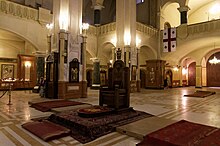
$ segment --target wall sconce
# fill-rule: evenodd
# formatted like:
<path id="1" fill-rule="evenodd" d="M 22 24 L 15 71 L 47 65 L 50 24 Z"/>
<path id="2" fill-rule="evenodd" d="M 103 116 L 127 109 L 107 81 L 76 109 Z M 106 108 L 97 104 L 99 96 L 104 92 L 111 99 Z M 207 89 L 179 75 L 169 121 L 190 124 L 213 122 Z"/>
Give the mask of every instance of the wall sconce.
<path id="1" fill-rule="evenodd" d="M 173 69 L 175 71 L 179 71 L 179 66 L 177 65 L 178 66 L 174 66 Z"/>
<path id="2" fill-rule="evenodd" d="M 113 60 L 108 61 L 112 64 L 113 62 Z"/>
<path id="3" fill-rule="evenodd" d="M 49 23 L 51 24 L 46 24 L 46 28 L 49 30 L 51 30 L 53 27 L 53 23 Z"/>
<path id="4" fill-rule="evenodd" d="M 52 24 L 54 23 L 49 23 L 51 24 L 46 24 L 46 28 L 48 29 L 48 36 L 52 35 L 51 34 L 51 30 L 52 30 L 54 25 Z"/>
<path id="5" fill-rule="evenodd" d="M 85 30 L 89 29 L 89 24 L 87 23 L 82 23 L 82 29 Z"/>
<path id="6" fill-rule="evenodd" d="M 31 62 L 29 61 L 25 61 L 24 65 L 25 65 L 26 68 L 30 68 L 31 66 Z"/>
<path id="7" fill-rule="evenodd" d="M 82 23 L 81 29 L 82 27 L 82 32 L 83 36 L 86 36 L 86 32 L 89 28 L 89 24 L 87 23 Z"/>
<path id="8" fill-rule="evenodd" d="M 67 53 L 65 52 L 61 55 L 65 57 L 67 56 Z"/>
<path id="9" fill-rule="evenodd" d="M 182 70 L 182 74 L 184 75 L 187 74 L 187 69 L 184 67 Z"/>

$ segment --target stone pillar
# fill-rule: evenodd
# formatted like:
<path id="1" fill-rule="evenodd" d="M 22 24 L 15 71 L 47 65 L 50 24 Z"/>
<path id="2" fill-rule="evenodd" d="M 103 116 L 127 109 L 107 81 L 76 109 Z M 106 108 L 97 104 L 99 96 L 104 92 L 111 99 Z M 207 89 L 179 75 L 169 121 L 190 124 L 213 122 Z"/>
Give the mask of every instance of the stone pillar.
<path id="1" fill-rule="evenodd" d="M 68 45 L 66 43 L 68 42 L 66 41 L 68 36 L 67 32 L 64 31 L 66 30 L 60 30 L 59 35 L 59 56 L 60 54 L 59 58 L 60 62 L 59 60 L 59 77 L 58 81 L 66 81 L 65 72 L 65 67 L 67 63 L 67 59 L 68 55 L 67 53 L 68 47 L 67 49 Z"/>
<path id="2" fill-rule="evenodd" d="M 125 66 L 127 67 L 131 67 L 129 66 L 131 62 L 130 58 L 131 60 L 131 48 L 128 44 L 127 46 L 125 46 L 124 58 Z"/>
<path id="3" fill-rule="evenodd" d="M 51 38 L 53 37 L 49 34 L 48 36 L 47 34 L 47 38 L 48 48 L 48 52 L 46 53 L 50 54 L 51 52 Z"/>
<path id="4" fill-rule="evenodd" d="M 136 47 L 135 43 L 136 45 L 136 1 L 134 0 L 116 0 L 116 34 L 117 42 L 116 47 L 119 48 L 123 49 L 126 45 L 130 45 L 131 48 L 135 48 Z M 122 52 L 126 52 L 124 51 L 122 50 Z"/>
<path id="5" fill-rule="evenodd" d="M 201 88 L 202 86 L 202 66 L 200 65 L 196 65 L 196 88 Z"/>
<path id="6" fill-rule="evenodd" d="M 187 6 L 182 6 L 178 8 L 179 12 L 180 12 L 181 24 L 187 24 L 187 14 L 188 10 L 189 10 L 191 9 Z"/>
<path id="7" fill-rule="evenodd" d="M 95 89 L 99 89 L 100 85 L 100 61 L 98 59 L 94 59 L 93 62 L 93 74 L 92 83 L 92 87 L 90 88 Z"/>
<path id="8" fill-rule="evenodd" d="M 140 72 L 140 55 L 139 57 L 140 53 L 140 49 L 138 47 L 137 49 L 137 92 L 140 92 L 141 85 Z"/>
<path id="9" fill-rule="evenodd" d="M 137 65 L 131 63 L 135 63 L 131 61 L 134 60 L 130 57 L 132 57 L 134 53 L 133 51 L 136 47 L 136 0 L 116 0 L 116 32 L 117 42 L 116 47 L 122 49 L 122 59 L 127 67 L 131 67 L 133 65 Z M 136 57 L 136 52 L 135 55 Z M 130 71 L 131 73 L 131 68 Z M 130 78 L 131 80 L 131 75 Z"/>
<path id="10" fill-rule="evenodd" d="M 92 6 L 94 10 L 94 24 L 95 26 L 99 26 L 101 23 L 100 24 L 101 16 L 101 11 L 103 7 L 104 9 L 103 5 L 103 1 L 105 0 L 92 0 L 92 2 L 93 6 Z"/>
<path id="11" fill-rule="evenodd" d="M 113 47 L 112 48 L 112 65 L 113 65 L 116 59 L 115 50 L 117 48 Z"/>
<path id="12" fill-rule="evenodd" d="M 81 97 L 84 98 L 88 97 L 87 96 L 87 86 L 86 71 L 86 53 L 87 37 L 88 36 L 84 35 L 82 37 L 83 40 L 82 45 L 82 93 Z M 84 29 L 83 31 L 85 31 Z"/>
<path id="13" fill-rule="evenodd" d="M 202 80 L 203 78 L 202 82 L 202 86 L 207 86 L 207 70 L 206 66 L 202 66 Z"/>

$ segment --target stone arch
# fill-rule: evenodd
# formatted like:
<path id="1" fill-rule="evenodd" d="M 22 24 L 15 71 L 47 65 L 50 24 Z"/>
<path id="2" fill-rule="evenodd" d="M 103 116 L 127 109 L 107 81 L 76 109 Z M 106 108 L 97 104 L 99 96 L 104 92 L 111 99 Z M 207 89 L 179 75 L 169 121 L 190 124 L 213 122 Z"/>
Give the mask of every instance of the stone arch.
<path id="1" fill-rule="evenodd" d="M 38 47 L 37 44 L 31 42 L 29 39 L 25 38 L 25 36 L 23 36 L 23 35 L 13 31 L 9 30 L 6 28 L 1 28 L 0 26 L 0 30 L 3 31 L 7 32 L 9 34 L 13 37 L 15 37 L 20 40 L 24 41 L 24 43 L 27 42 L 31 44 L 35 49 L 35 51 L 39 50 L 40 49 L 36 47 Z"/>
<path id="2" fill-rule="evenodd" d="M 33 45 L 36 49 L 36 51 L 41 51 L 46 49 L 47 47 L 47 31 L 46 26 L 43 26 L 36 21 L 27 20 L 19 19 L 15 17 L 9 16 L 11 17 L 7 17 L 3 15 L 1 15 L 0 18 L 1 19 L 0 28 L 1 29 L 8 31 L 17 35 L 24 39 L 26 41 Z M 16 27 L 13 27 L 15 26 L 10 24 L 16 24 Z M 42 34 L 40 35 L 35 35 L 37 34 Z"/>
<path id="3" fill-rule="evenodd" d="M 108 42 L 104 42 L 104 43 L 100 45 L 99 52 L 99 57 L 101 61 L 102 64 L 106 64 L 110 62 L 108 61 L 112 59 L 112 49 L 114 46 L 112 43 L 107 41 Z"/>
<path id="4" fill-rule="evenodd" d="M 180 14 L 178 10 L 178 9 L 180 6 L 179 1 L 175 0 L 173 0 L 168 2 L 167 2 L 162 5 L 161 9 L 160 24 L 160 29 L 164 29 L 164 25 L 162 25 L 166 22 L 169 22 L 171 26 L 172 27 L 176 27 L 180 25 Z"/>
<path id="5" fill-rule="evenodd" d="M 157 58 L 157 52 L 149 46 L 145 45 L 142 45 L 140 48 L 140 54 L 139 55 L 140 59 L 140 63 L 139 61 L 140 65 L 145 65 L 146 64 L 146 60 L 155 59 Z"/>

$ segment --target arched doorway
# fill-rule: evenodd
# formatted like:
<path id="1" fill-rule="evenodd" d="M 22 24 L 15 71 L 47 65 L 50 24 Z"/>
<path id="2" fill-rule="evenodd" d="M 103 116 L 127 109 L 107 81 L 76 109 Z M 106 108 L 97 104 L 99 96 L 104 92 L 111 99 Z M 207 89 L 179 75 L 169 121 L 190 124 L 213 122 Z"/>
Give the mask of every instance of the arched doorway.
<path id="1" fill-rule="evenodd" d="M 191 86 L 195 86 L 196 84 L 196 62 L 193 62 L 189 65 L 188 70 L 188 85 Z"/>
<path id="2" fill-rule="evenodd" d="M 207 86 L 220 87 L 220 76 L 219 72 L 220 70 L 220 66 L 219 62 L 218 64 L 210 64 L 207 60 L 207 65 L 206 63 L 207 69 Z M 220 59 L 220 52 L 218 52 L 216 53 L 209 57 L 211 58 L 207 59 L 209 60 L 214 58 L 214 56 L 219 59 Z"/>

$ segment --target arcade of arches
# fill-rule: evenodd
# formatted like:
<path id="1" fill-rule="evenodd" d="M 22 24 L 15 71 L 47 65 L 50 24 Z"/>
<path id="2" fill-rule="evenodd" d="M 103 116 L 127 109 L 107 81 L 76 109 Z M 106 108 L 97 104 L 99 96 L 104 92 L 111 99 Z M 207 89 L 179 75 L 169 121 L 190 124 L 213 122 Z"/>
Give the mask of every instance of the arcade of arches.
<path id="1" fill-rule="evenodd" d="M 9 146 L 33 145 L 40 146 L 83 146 L 128 146 L 133 146 L 140 142 L 145 135 L 180 120 L 186 120 L 191 122 L 220 128 L 220 110 L 219 106 L 220 100 L 220 73 L 220 0 L 215 0 L 0 0 L 0 109 L 0 145 Z M 108 84 L 108 72 L 118 58 L 123 61 L 127 72 L 120 76 L 130 73 L 130 91 L 123 89 L 131 97 L 119 101 L 126 101 L 125 111 L 134 109 L 148 113 L 155 116 L 150 117 L 116 128 L 117 131 L 104 135 L 91 142 L 84 144 L 69 136 L 46 142 L 21 127 L 23 123 L 41 119 L 70 109 L 74 111 L 85 106 L 98 105 L 105 98 L 99 98 L 100 86 Z M 57 108 L 52 109 L 48 112 L 42 112 L 31 107 L 30 104 L 45 101 L 59 101 L 63 99 L 87 104 L 81 105 Z M 198 90 L 209 91 L 216 94 L 204 98 L 187 97 L 183 95 L 194 93 Z M 127 78 L 116 82 L 118 87 L 121 82 L 129 81 Z M 113 97 L 115 92 L 105 92 Z M 120 94 L 120 97 L 129 97 L 124 94 Z M 118 100 L 111 101 L 114 105 Z M 113 72 L 110 77 L 114 77 Z M 111 84 L 116 83 L 112 80 Z"/>
<path id="2" fill-rule="evenodd" d="M 46 77 L 46 72 L 45 68 L 46 64 L 45 59 L 48 54 L 61 50 L 65 53 L 60 53 L 59 59 L 68 59 L 63 63 L 64 67 L 58 72 L 65 76 L 58 76 L 58 81 L 69 82 L 68 64 L 72 59 L 77 58 L 80 63 L 80 67 L 79 82 L 87 82 L 85 86 L 92 86 L 94 83 L 94 63 L 98 60 L 99 64 L 100 74 L 99 84 L 106 84 L 107 80 L 107 71 L 116 58 L 116 48 L 120 48 L 130 56 L 122 55 L 122 58 L 132 70 L 132 67 L 137 68 L 136 72 L 131 72 L 135 78 L 131 77 L 134 81 L 134 91 L 138 91 L 139 83 L 141 88 L 145 88 L 148 78 L 146 75 L 146 61 L 158 59 L 166 61 L 164 68 L 164 75 L 167 71 L 171 71 L 172 76 L 171 81 L 173 87 L 191 86 L 200 87 L 220 86 L 220 79 L 218 75 L 219 64 L 210 65 L 209 60 L 215 56 L 219 60 L 219 49 L 220 45 L 219 38 L 219 21 L 220 12 L 214 9 L 219 5 L 217 0 L 212 1 L 206 0 L 199 2 L 191 0 L 179 0 L 171 1 L 167 0 L 157 1 L 146 0 L 133 6 L 136 0 L 130 0 L 123 3 L 116 0 L 98 0 L 94 1 L 84 0 L 65 1 L 67 2 L 47 0 L 39 1 L 35 0 L 29 1 L 23 1 L 11 0 L 9 1 L 1 0 L 0 16 L 2 21 L 0 23 L 0 49 L 1 79 L 12 78 L 22 81 L 31 81 L 28 87 L 32 88 L 42 76 Z M 171 28 L 176 28 L 176 51 L 172 52 L 163 52 L 163 36 L 162 29 Z M 86 33 L 81 28 L 82 22 L 88 22 L 90 26 Z M 6 75 L 5 71 L 5 67 L 13 70 L 10 75 Z M 63 38 L 67 48 L 59 44 Z M 135 12 L 125 18 L 121 17 L 130 12 Z M 68 19 L 67 23 L 64 19 L 58 19 L 58 15 Z M 64 30 L 64 38 L 60 35 L 61 30 Z M 51 27 L 46 27 L 47 24 L 52 24 Z M 24 64 L 30 62 L 30 67 Z M 19 72 L 25 72 L 29 75 L 22 74 Z M 129 9 L 122 7 L 125 4 Z M 66 14 L 66 9 L 71 10 Z M 70 9 L 74 5 L 75 10 Z"/>

